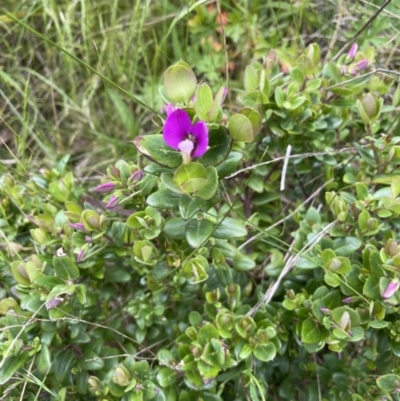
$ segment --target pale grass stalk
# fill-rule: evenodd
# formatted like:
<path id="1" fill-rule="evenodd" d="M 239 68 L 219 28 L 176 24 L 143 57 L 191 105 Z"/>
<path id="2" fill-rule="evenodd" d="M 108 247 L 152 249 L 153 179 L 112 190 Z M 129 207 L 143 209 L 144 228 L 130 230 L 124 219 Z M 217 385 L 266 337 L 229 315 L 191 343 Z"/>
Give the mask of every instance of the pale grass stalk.
<path id="1" fill-rule="evenodd" d="M 282 192 L 285 188 L 285 180 L 288 163 L 290 155 L 292 149 L 291 145 L 288 145 L 284 161 L 284 163 L 282 171 L 281 182 L 280 189 Z"/>
<path id="2" fill-rule="evenodd" d="M 263 303 L 265 305 L 271 301 L 283 279 L 290 271 L 295 265 L 301 256 L 306 252 L 312 250 L 325 235 L 337 224 L 337 220 L 335 220 L 322 229 L 320 233 L 309 241 L 304 246 L 298 253 L 290 256 L 287 261 L 284 267 L 276 281 L 271 284 L 267 291 L 264 295 L 257 303 L 247 314 L 247 316 L 253 315 Z"/>
<path id="3" fill-rule="evenodd" d="M 284 217 L 284 218 L 273 224 L 269 227 L 265 229 L 249 239 L 244 243 L 238 247 L 239 250 L 243 249 L 243 248 L 269 231 L 283 223 L 290 218 L 299 211 L 309 202 L 313 199 L 328 185 L 334 180 L 332 179 L 331 179 L 325 183 L 320 187 L 312 194 L 298 207 L 288 215 Z"/>

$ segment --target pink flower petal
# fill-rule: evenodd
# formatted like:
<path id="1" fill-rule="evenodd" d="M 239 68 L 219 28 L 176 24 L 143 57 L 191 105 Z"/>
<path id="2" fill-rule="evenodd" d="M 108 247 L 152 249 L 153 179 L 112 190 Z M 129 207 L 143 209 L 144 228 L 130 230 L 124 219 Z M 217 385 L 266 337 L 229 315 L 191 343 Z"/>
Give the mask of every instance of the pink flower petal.
<path id="1" fill-rule="evenodd" d="M 354 58 L 358 50 L 358 46 L 357 43 L 354 43 L 351 47 L 348 53 L 348 57 L 352 59 L 353 58 Z"/>
<path id="2" fill-rule="evenodd" d="M 166 144 L 174 149 L 179 150 L 178 146 L 180 142 L 181 142 L 187 138 L 191 131 L 192 127 L 191 121 L 189 116 L 184 110 L 178 109 L 170 114 L 167 118 L 163 128 L 163 134 L 164 140 Z"/>
<path id="3" fill-rule="evenodd" d="M 195 149 L 193 153 L 193 157 L 201 157 L 207 150 L 208 145 L 209 141 L 208 133 L 208 129 L 207 125 L 202 121 L 198 121 L 193 127 L 192 130 L 192 134 L 195 138 L 196 140 L 196 144 Z"/>

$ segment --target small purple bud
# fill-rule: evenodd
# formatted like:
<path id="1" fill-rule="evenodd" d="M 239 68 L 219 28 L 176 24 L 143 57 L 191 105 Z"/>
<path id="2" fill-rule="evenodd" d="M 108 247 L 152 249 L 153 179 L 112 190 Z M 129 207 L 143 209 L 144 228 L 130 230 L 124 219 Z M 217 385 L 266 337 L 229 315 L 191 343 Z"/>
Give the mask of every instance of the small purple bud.
<path id="1" fill-rule="evenodd" d="M 341 70 L 341 74 L 344 75 L 346 74 L 347 67 L 344 65 L 342 65 Z"/>
<path id="2" fill-rule="evenodd" d="M 77 263 L 81 262 L 86 252 L 83 248 L 82 250 L 80 250 L 78 254 L 76 259 L 76 263 Z"/>
<path id="3" fill-rule="evenodd" d="M 142 170 L 137 170 L 133 172 L 128 180 L 134 183 L 138 182 L 142 179 L 144 174 Z"/>
<path id="4" fill-rule="evenodd" d="M 321 309 L 320 307 L 320 311 L 324 313 L 330 313 L 330 309 L 322 307 Z"/>
<path id="5" fill-rule="evenodd" d="M 223 102 L 224 103 L 228 90 L 226 87 L 223 87 L 223 91 L 220 105 L 222 106 Z"/>
<path id="6" fill-rule="evenodd" d="M 382 295 L 383 298 L 386 299 L 390 298 L 398 291 L 400 284 L 399 280 L 397 279 L 395 279 L 391 281 Z"/>
<path id="7" fill-rule="evenodd" d="M 364 59 L 359 61 L 356 63 L 356 68 L 359 70 L 363 70 L 367 68 L 369 64 L 369 60 L 368 59 Z"/>
<path id="8" fill-rule="evenodd" d="M 103 184 L 102 184 L 96 187 L 95 190 L 98 192 L 105 193 L 109 192 L 113 190 L 115 186 L 114 183 L 110 182 L 108 182 Z"/>
<path id="9" fill-rule="evenodd" d="M 63 299 L 56 296 L 57 297 L 52 298 L 50 301 L 46 302 L 46 309 L 48 310 L 57 307 L 62 301 L 63 303 Z"/>
<path id="10" fill-rule="evenodd" d="M 358 50 L 358 46 L 357 43 L 354 43 L 351 47 L 348 53 L 348 57 L 351 59 L 353 59 L 355 56 Z"/>
<path id="11" fill-rule="evenodd" d="M 111 197 L 106 205 L 107 210 L 108 209 L 111 209 L 115 207 L 118 203 L 118 201 L 119 201 L 117 197 L 113 196 L 111 196 Z"/>
<path id="12" fill-rule="evenodd" d="M 353 302 L 354 301 L 353 297 L 348 297 L 344 299 L 343 298 L 342 302 L 348 304 Z"/>
<path id="13" fill-rule="evenodd" d="M 176 110 L 175 105 L 174 107 L 173 103 L 169 103 L 168 105 L 164 105 L 162 109 L 162 110 L 167 116 L 168 117 L 172 112 Z"/>
<path id="14" fill-rule="evenodd" d="M 81 223 L 68 223 L 69 226 L 77 230 L 83 231 L 87 231 L 86 230 L 83 224 Z"/>
<path id="15" fill-rule="evenodd" d="M 86 234 L 85 239 L 87 243 L 92 243 L 92 239 L 88 234 L 87 236 Z"/>

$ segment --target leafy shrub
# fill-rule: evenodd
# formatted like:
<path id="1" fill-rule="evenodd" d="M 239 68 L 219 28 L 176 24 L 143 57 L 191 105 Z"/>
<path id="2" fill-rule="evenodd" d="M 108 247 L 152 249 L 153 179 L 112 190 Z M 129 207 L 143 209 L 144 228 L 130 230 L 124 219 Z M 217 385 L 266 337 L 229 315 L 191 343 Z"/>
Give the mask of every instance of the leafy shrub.
<path id="1" fill-rule="evenodd" d="M 390 76 L 368 73 L 375 54 L 370 48 L 360 53 L 353 49 L 335 61 L 321 62 L 319 46 L 312 44 L 283 72 L 277 54 L 272 51 L 260 62 L 253 62 L 244 70 L 244 89 L 225 98 L 227 90 L 198 83 L 192 68 L 182 61 L 168 68 L 159 92 L 166 105 L 161 134 L 136 136 L 134 144 L 142 156 L 136 162 L 116 160 L 96 189 L 104 198 L 87 197 L 88 188 L 75 180 L 65 157 L 53 170 L 41 170 L 27 177 L 23 171 L 1 177 L 3 249 L 1 256 L 1 349 L 0 388 L 8 399 L 32 399 L 167 400 L 318 399 L 390 399 L 400 388 L 396 359 L 400 353 L 399 283 L 400 253 L 396 232 L 400 210 L 399 139 L 396 113 L 400 96 L 398 88 L 388 104 L 393 82 Z"/>

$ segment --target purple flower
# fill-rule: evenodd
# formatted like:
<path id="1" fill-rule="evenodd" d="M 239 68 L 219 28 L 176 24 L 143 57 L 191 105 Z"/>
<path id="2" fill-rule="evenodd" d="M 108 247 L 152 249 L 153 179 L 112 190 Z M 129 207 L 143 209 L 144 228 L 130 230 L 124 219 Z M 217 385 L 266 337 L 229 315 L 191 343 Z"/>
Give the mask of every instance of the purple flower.
<path id="1" fill-rule="evenodd" d="M 188 114 L 183 109 L 177 109 L 170 114 L 167 118 L 163 128 L 163 137 L 167 145 L 176 150 L 180 150 L 181 151 L 184 163 L 188 163 L 192 157 L 201 157 L 207 150 L 209 140 L 208 135 L 208 128 L 205 122 L 199 121 L 193 125 Z"/>
<path id="2" fill-rule="evenodd" d="M 224 103 L 228 90 L 226 87 L 223 87 L 223 91 L 220 105 L 222 106 L 223 102 Z"/>
<path id="3" fill-rule="evenodd" d="M 82 250 L 80 250 L 78 254 L 76 259 L 76 263 L 77 263 L 81 262 L 86 252 L 83 248 Z"/>
<path id="4" fill-rule="evenodd" d="M 134 183 L 138 182 L 142 179 L 144 174 L 142 170 L 135 170 L 131 175 L 129 179 L 130 182 L 134 182 Z"/>
<path id="5" fill-rule="evenodd" d="M 96 187 L 95 190 L 98 192 L 106 193 L 111 191 L 113 190 L 115 186 L 114 183 L 110 182 L 108 182 L 103 184 L 102 184 Z"/>
<path id="6" fill-rule="evenodd" d="M 348 304 L 348 303 L 352 303 L 354 301 L 353 297 L 348 297 L 344 299 L 343 298 L 342 302 Z"/>
<path id="7" fill-rule="evenodd" d="M 87 243 L 92 243 L 92 239 L 88 234 L 87 236 L 86 234 L 85 239 Z"/>
<path id="8" fill-rule="evenodd" d="M 73 228 L 77 230 L 83 231 L 87 231 L 86 230 L 84 226 L 82 223 L 70 223 L 69 221 L 68 225 Z"/>
<path id="9" fill-rule="evenodd" d="M 342 65 L 341 70 L 341 74 L 344 75 L 346 74 L 347 69 L 345 65 Z"/>
<path id="10" fill-rule="evenodd" d="M 369 64 L 369 60 L 367 59 L 363 59 L 361 60 L 356 63 L 356 67 L 358 70 L 362 70 L 367 68 Z"/>
<path id="11" fill-rule="evenodd" d="M 398 291 L 400 284 L 399 280 L 397 279 L 395 279 L 391 281 L 382 295 L 383 298 L 386 299 L 390 298 Z"/>
<path id="12" fill-rule="evenodd" d="M 355 56 L 358 50 L 358 46 L 357 43 L 354 43 L 351 47 L 348 53 L 348 57 L 351 59 L 353 59 Z"/>
<path id="13" fill-rule="evenodd" d="M 113 196 L 111 196 L 107 204 L 106 203 L 106 207 L 107 209 L 111 209 L 113 208 L 117 205 L 119 200 L 118 199 L 117 197 Z"/>

